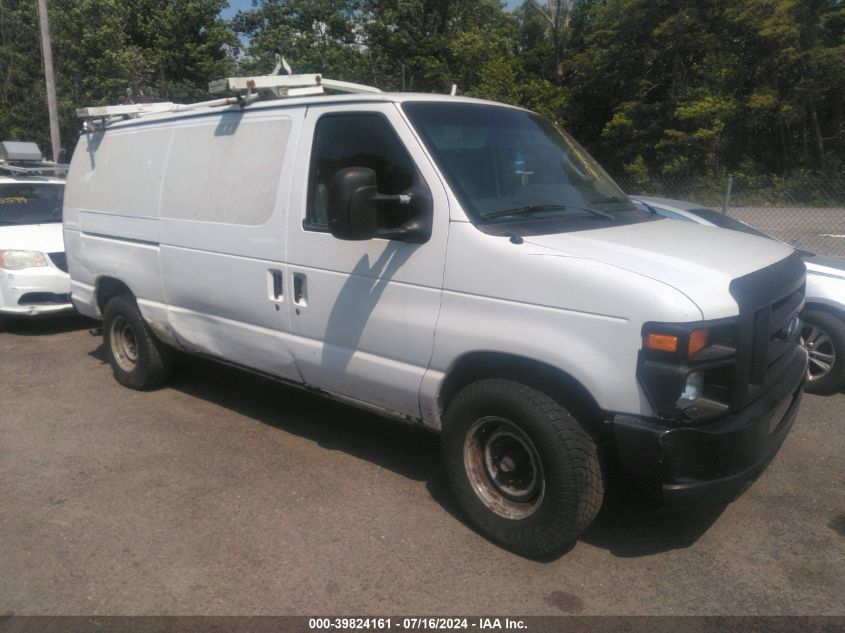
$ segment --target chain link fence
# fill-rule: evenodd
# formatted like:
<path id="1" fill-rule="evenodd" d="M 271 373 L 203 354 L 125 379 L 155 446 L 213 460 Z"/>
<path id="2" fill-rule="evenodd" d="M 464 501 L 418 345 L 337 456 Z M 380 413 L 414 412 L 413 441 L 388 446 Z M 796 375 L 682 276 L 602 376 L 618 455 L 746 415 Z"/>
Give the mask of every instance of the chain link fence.
<path id="1" fill-rule="evenodd" d="M 647 179 L 638 179 L 625 176 L 615 179 L 625 191 L 632 195 L 654 196 L 694 202 L 704 207 L 719 210 L 797 248 L 823 255 L 845 259 L 845 176 L 823 177 L 801 174 L 788 178 L 774 176 L 758 177 L 729 176 L 723 179 L 696 179 L 667 176 Z"/>

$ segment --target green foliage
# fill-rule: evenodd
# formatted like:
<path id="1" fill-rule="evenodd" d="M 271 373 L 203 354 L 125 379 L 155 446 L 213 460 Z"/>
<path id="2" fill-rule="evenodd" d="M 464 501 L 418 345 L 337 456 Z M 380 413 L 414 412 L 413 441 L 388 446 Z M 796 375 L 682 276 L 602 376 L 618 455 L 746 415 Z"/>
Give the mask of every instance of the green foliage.
<path id="1" fill-rule="evenodd" d="M 239 13 L 232 22 L 235 31 L 250 41 L 249 56 L 241 60 L 241 71 L 250 74 L 267 74 L 275 67 L 275 54 L 280 51 L 296 73 L 322 73 L 329 77 L 351 81 L 367 80 L 367 56 L 361 45 L 362 10 L 359 0 L 257 0 L 253 9 Z"/>
<path id="2" fill-rule="evenodd" d="M 15 139 L 32 139 L 38 141 L 42 151 L 47 151 L 50 145 L 45 90 L 41 65 L 40 46 L 38 36 L 38 20 L 35 2 L 11 2 L 4 0 L 0 6 L 0 140 Z"/>
<path id="3" fill-rule="evenodd" d="M 207 81 L 228 75 L 268 73 L 274 67 L 274 54 L 280 50 L 296 72 L 321 72 L 330 77 L 373 84 L 383 89 L 446 93 L 456 83 L 459 93 L 531 108 L 567 126 L 609 170 L 637 186 L 672 181 L 719 183 L 730 171 L 745 190 L 763 186 L 759 174 L 781 173 L 781 181 L 766 184 L 776 189 L 809 183 L 807 174 L 842 173 L 845 162 L 845 3 L 841 0 L 529 0 L 511 13 L 497 0 L 258 0 L 228 23 L 218 18 L 226 0 L 49 0 L 64 146 L 72 147 L 77 131 L 74 107 L 123 100 L 128 87 L 151 98 L 181 101 L 205 98 Z M 45 148 L 48 131 L 34 0 L 0 0 L 0 137 L 35 138 Z"/>
<path id="4" fill-rule="evenodd" d="M 206 98 L 208 80 L 229 74 L 235 66 L 225 50 L 237 45 L 237 37 L 218 16 L 227 0 L 50 0 L 49 8 L 59 111 L 63 146 L 71 152 L 78 136 L 79 122 L 75 115 L 76 107 L 123 102 L 130 87 L 136 99 L 185 101 Z M 40 39 L 35 4 L 33 0 L 3 0 L 0 4 L 0 75 L 5 80 L 0 88 L 0 138 L 36 140 L 44 151 L 50 146 L 40 51 Z"/>

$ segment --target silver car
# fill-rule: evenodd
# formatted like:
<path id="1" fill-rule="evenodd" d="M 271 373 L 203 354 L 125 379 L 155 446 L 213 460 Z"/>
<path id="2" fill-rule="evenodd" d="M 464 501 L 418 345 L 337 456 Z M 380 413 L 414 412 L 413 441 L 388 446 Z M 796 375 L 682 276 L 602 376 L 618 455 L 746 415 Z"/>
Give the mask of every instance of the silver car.
<path id="1" fill-rule="evenodd" d="M 810 393 L 828 395 L 840 392 L 845 388 L 845 261 L 801 251 L 807 270 L 806 304 L 803 316 L 802 340 L 809 353 L 808 381 L 805 390 Z M 689 202 L 655 197 L 631 196 L 632 200 L 641 208 L 667 218 L 735 230 L 766 237 L 771 237 L 744 223 L 717 211 Z"/>

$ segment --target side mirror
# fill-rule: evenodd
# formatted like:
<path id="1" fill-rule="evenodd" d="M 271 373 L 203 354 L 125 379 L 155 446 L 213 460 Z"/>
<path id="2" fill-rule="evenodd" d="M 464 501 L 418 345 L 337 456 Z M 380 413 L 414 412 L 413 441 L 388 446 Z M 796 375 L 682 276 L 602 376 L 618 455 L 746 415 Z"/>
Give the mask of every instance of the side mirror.
<path id="1" fill-rule="evenodd" d="M 431 236 L 432 202 L 430 194 L 425 186 L 415 187 L 407 193 L 392 195 L 378 193 L 376 172 L 372 169 L 361 167 L 349 167 L 336 172 L 329 185 L 328 200 L 328 228 L 335 238 L 347 240 L 367 240 L 376 237 L 401 240 L 411 243 L 422 243 L 427 241 Z M 381 226 L 381 205 L 403 205 L 408 211 L 407 220 L 398 228 L 386 228 Z"/>
<path id="2" fill-rule="evenodd" d="M 339 170 L 330 181 L 328 196 L 328 227 L 334 237 L 347 240 L 367 240 L 375 236 L 378 230 L 378 209 L 375 199 L 378 195 L 375 170 L 356 166 Z"/>

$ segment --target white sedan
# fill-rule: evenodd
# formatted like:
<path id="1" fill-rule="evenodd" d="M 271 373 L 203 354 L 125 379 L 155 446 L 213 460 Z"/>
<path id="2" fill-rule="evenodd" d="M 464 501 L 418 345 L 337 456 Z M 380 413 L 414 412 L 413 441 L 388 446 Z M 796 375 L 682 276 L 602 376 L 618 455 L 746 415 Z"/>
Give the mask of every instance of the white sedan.
<path id="1" fill-rule="evenodd" d="M 38 161 L 19 160 L 9 148 L 29 144 L 17 143 L 2 143 L 0 147 L 0 329 L 9 316 L 28 316 L 73 310 L 69 295 L 70 285 L 62 235 L 62 212 L 64 179 L 39 174 Z"/>
<path id="2" fill-rule="evenodd" d="M 809 354 L 808 380 L 805 389 L 809 393 L 828 395 L 840 392 L 845 388 L 845 261 L 801 251 L 807 268 L 806 302 L 803 317 L 802 339 Z M 773 239 L 749 225 L 709 208 L 683 201 L 653 197 L 630 196 L 640 208 L 668 218 L 745 232 Z"/>

